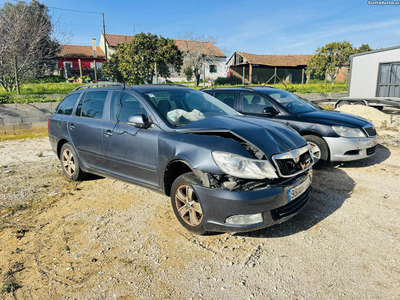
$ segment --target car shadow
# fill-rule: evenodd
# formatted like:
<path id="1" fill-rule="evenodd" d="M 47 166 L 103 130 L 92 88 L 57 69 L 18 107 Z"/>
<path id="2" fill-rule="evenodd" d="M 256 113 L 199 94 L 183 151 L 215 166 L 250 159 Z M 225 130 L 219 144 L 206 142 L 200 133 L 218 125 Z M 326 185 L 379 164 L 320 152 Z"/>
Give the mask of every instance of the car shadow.
<path id="1" fill-rule="evenodd" d="M 379 143 L 376 147 L 376 151 L 375 155 L 365 159 L 354 161 L 345 162 L 339 163 L 340 162 L 334 163 L 332 163 L 332 166 L 341 168 L 345 169 L 346 168 L 360 168 L 374 165 L 379 164 L 383 162 L 389 158 L 391 154 L 391 151 L 386 147 L 380 144 Z"/>
<path id="2" fill-rule="evenodd" d="M 333 166 L 328 166 L 324 168 L 314 171 L 314 175 L 311 194 L 311 198 L 308 204 L 301 212 L 291 219 L 283 223 L 252 232 L 242 233 L 237 233 L 234 235 L 259 238 L 273 238 L 289 236 L 299 232 L 308 230 L 332 214 L 341 207 L 344 202 L 349 198 L 353 191 L 355 184 L 354 180 L 348 176 L 346 172 Z"/>
<path id="3" fill-rule="evenodd" d="M 341 164 L 331 164 L 321 169 L 314 170 L 314 175 L 311 194 L 311 198 L 307 206 L 296 216 L 284 223 L 252 232 L 242 233 L 237 233 L 234 235 L 259 238 L 273 238 L 289 236 L 299 232 L 307 230 L 316 225 L 339 209 L 343 204 L 351 195 L 355 186 L 355 182 L 345 171 L 346 168 L 357 168 L 375 165 L 385 161 L 391 154 L 390 150 L 382 145 L 378 145 L 375 155 L 369 158 L 360 161 L 348 162 Z"/>

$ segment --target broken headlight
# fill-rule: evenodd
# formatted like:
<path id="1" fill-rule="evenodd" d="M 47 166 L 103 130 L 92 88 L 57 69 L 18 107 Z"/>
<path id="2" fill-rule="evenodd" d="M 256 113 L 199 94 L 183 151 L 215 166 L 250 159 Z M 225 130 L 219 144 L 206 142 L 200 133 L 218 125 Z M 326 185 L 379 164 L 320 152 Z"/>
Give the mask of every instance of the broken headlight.
<path id="1" fill-rule="evenodd" d="M 242 156 L 226 152 L 214 151 L 212 155 L 215 162 L 222 172 L 227 174 L 238 178 L 249 179 L 253 179 L 278 178 L 274 168 L 267 160 L 260 160 L 247 158 Z"/>
<path id="2" fill-rule="evenodd" d="M 332 126 L 332 128 L 339 136 L 344 137 L 352 138 L 356 138 L 360 137 L 361 138 L 365 137 L 365 135 L 361 130 L 357 128 L 353 128 L 342 126 Z"/>

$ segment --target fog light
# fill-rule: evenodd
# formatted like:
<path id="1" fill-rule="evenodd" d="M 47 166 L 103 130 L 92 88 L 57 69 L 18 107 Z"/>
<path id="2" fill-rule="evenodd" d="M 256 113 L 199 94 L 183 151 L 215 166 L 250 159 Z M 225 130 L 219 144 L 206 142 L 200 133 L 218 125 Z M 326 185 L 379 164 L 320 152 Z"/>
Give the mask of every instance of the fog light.
<path id="1" fill-rule="evenodd" d="M 225 222 L 228 224 L 241 225 L 249 225 L 253 224 L 262 223 L 263 222 L 263 218 L 261 213 L 257 213 L 259 214 L 239 215 L 235 215 L 227 218 Z"/>

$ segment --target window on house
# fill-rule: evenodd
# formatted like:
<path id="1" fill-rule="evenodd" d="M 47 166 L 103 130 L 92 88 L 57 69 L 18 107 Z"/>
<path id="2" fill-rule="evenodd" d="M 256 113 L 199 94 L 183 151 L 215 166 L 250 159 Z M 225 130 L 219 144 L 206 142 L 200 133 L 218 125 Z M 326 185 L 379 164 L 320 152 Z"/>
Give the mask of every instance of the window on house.
<path id="1" fill-rule="evenodd" d="M 72 62 L 66 61 L 64 62 L 63 62 L 65 70 L 66 69 L 72 69 L 73 67 L 73 66 Z"/>
<path id="2" fill-rule="evenodd" d="M 102 62 L 96 62 L 96 68 L 99 69 L 102 67 Z M 94 67 L 94 62 L 90 62 L 90 68 L 93 69 Z"/>
<path id="3" fill-rule="evenodd" d="M 380 64 L 379 69 L 379 77 L 378 82 L 377 97 L 400 97 L 400 61 L 395 63 L 386 63 Z"/>
<path id="4" fill-rule="evenodd" d="M 216 65 L 210 65 L 209 68 L 209 72 L 212 73 L 216 73 L 217 72 L 217 68 Z"/>

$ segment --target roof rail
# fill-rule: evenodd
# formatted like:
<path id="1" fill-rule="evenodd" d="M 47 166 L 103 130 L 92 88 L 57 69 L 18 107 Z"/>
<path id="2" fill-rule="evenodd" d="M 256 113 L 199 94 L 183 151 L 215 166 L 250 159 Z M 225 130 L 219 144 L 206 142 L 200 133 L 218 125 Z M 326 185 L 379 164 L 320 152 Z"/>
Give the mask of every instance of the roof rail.
<path id="1" fill-rule="evenodd" d="M 74 91 L 85 88 L 101 87 L 108 86 L 124 86 L 122 87 L 129 86 L 123 83 L 109 82 L 103 82 L 101 83 L 90 84 L 82 85 L 77 87 L 72 91 Z"/>
<path id="2" fill-rule="evenodd" d="M 157 84 L 148 84 L 151 85 L 157 85 L 155 86 L 162 85 L 173 86 L 188 87 L 188 86 L 182 84 L 172 83 L 159 83 Z"/>

